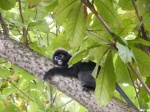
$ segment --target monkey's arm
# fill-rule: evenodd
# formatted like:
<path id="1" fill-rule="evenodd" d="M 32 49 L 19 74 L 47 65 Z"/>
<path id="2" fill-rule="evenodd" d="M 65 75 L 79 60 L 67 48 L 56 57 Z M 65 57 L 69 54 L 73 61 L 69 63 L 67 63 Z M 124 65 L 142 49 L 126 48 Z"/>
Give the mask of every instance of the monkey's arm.
<path id="1" fill-rule="evenodd" d="M 50 77 L 55 75 L 57 75 L 55 74 L 69 77 L 73 77 L 77 78 L 78 70 L 75 69 L 77 68 L 71 67 L 72 68 L 64 67 L 56 67 L 54 68 L 53 68 L 46 72 L 43 79 L 46 80 L 50 75 Z"/>

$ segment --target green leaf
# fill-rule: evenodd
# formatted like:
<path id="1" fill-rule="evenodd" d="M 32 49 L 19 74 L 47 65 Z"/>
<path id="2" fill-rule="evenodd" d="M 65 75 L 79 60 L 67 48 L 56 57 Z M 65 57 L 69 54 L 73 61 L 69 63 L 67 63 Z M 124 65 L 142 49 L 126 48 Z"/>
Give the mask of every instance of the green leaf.
<path id="1" fill-rule="evenodd" d="M 129 44 L 141 44 L 146 46 L 150 46 L 150 42 L 145 40 L 141 38 L 139 38 L 132 40 L 128 40 Z"/>
<path id="2" fill-rule="evenodd" d="M 123 63 L 123 62 L 117 54 L 116 58 L 117 58 L 115 62 L 114 61 L 115 65 L 116 77 L 117 82 L 120 83 L 127 83 L 132 85 L 133 84 L 130 78 L 131 73 L 130 75 L 131 71 L 130 73 L 126 65 L 126 64 Z M 132 78 L 134 77 L 133 75 Z"/>
<path id="3" fill-rule="evenodd" d="M 99 23 L 101 22 L 97 19 L 98 18 L 94 16 L 93 18 L 91 17 L 92 18 L 92 22 L 89 23 L 91 29 L 92 28 L 94 30 L 98 30 L 102 32 L 103 32 L 106 31 L 103 29 L 105 29 L 103 25 Z M 103 30 L 104 30 L 104 31 L 103 31 Z"/>
<path id="4" fill-rule="evenodd" d="M 69 62 L 69 64 L 73 64 L 77 62 L 82 60 L 83 58 L 87 57 L 87 56 L 89 53 L 90 49 L 97 48 L 99 48 L 100 45 L 98 44 L 93 43 L 93 44 L 84 49 L 80 51 L 75 53 L 72 57 Z M 94 52 L 94 54 L 95 54 L 95 53 Z"/>
<path id="5" fill-rule="evenodd" d="M 107 53 L 108 48 L 109 50 L 109 46 L 104 44 L 105 45 L 99 46 L 101 47 L 96 47 L 93 52 L 92 52 L 96 60 L 96 62 L 100 63 L 105 54 L 106 53 Z"/>
<path id="6" fill-rule="evenodd" d="M 22 81 L 25 80 L 29 81 L 35 79 L 35 77 L 34 76 L 30 74 L 26 71 L 20 68 L 19 67 L 12 64 L 11 66 L 15 72 L 14 75 L 17 76 L 21 76 L 22 74 L 23 78 L 18 79 L 21 80 L 19 79 L 24 79 L 22 80 L 20 81 L 23 82 L 25 81 Z"/>
<path id="7" fill-rule="evenodd" d="M 39 109 L 38 105 L 34 102 L 30 102 L 29 105 L 30 105 L 30 109 L 29 112 L 40 112 L 44 112 L 44 110 L 39 111 L 41 110 Z M 48 112 L 47 110 L 46 112 Z M 42 101 L 42 103 L 43 103 L 43 102 Z"/>
<path id="8" fill-rule="evenodd" d="M 1 109 L 0 107 L 0 112 L 2 112 L 3 108 L 4 110 L 4 106 L 3 102 L 0 101 L 0 105 Z"/>
<path id="9" fill-rule="evenodd" d="M 146 11 L 150 10 L 150 1 L 148 0 L 138 0 L 136 3 L 138 7 L 138 9 L 139 15 L 143 16 L 146 12 L 149 13 Z"/>
<path id="10" fill-rule="evenodd" d="M 11 103 L 7 104 L 9 105 L 1 112 L 21 112 L 18 107 Z"/>
<path id="11" fill-rule="evenodd" d="M 93 33 L 89 32 L 86 32 L 87 36 L 89 37 L 96 42 L 102 44 L 108 44 L 107 40 L 104 39 L 98 36 Z"/>
<path id="12" fill-rule="evenodd" d="M 46 9 L 49 13 L 50 11 L 51 13 L 58 4 L 58 0 L 52 0 L 50 4 L 47 6 L 46 5 Z M 47 0 L 48 3 L 51 1 Z M 45 2 L 45 1 L 44 0 L 44 2 Z"/>
<path id="13" fill-rule="evenodd" d="M 39 109 L 44 110 L 45 107 L 41 100 L 40 101 L 39 97 L 35 97 L 34 100 L 34 102 L 38 105 Z"/>
<path id="14" fill-rule="evenodd" d="M 114 94 L 114 93 L 116 86 L 116 79 L 114 71 L 114 69 L 113 65 L 111 52 L 110 51 L 106 58 L 105 62 L 102 67 L 99 76 L 98 74 L 98 78 L 96 80 L 96 89 L 95 91 L 96 101 L 102 108 L 102 106 L 106 106 L 111 100 Z"/>
<path id="15" fill-rule="evenodd" d="M 75 4 L 77 0 L 58 0 L 58 4 L 54 10 L 54 17 L 58 24 L 61 25 L 65 22 L 67 17 L 69 13 L 75 6 Z"/>
<path id="16" fill-rule="evenodd" d="M 138 10 L 140 16 L 142 16 L 142 23 L 144 23 L 144 27 L 148 32 L 150 29 L 150 18 L 149 20 L 150 16 L 150 12 L 149 14 L 150 10 L 150 0 L 137 0 L 136 2 Z"/>
<path id="17" fill-rule="evenodd" d="M 113 31 L 112 30 L 112 34 L 115 36 L 113 36 L 118 42 L 119 43 L 125 46 L 127 45 L 127 42 L 124 38 L 117 34 Z"/>
<path id="18" fill-rule="evenodd" d="M 5 104 L 7 102 L 7 98 L 6 95 L 0 95 L 0 101 L 4 102 Z"/>
<path id="19" fill-rule="evenodd" d="M 12 93 L 14 89 L 9 87 L 3 89 L 2 94 L 7 96 L 11 94 L 12 94 Z"/>
<path id="20" fill-rule="evenodd" d="M 149 96 L 145 90 L 146 89 L 142 87 L 142 89 L 141 87 L 138 95 L 139 104 L 141 108 L 142 107 L 144 109 L 149 109 L 148 104 L 150 99 Z"/>
<path id="21" fill-rule="evenodd" d="M 10 75 L 10 70 L 6 68 L 0 68 L 1 74 L 0 72 L 0 77 L 5 78 L 9 77 Z"/>
<path id="22" fill-rule="evenodd" d="M 70 49 L 68 42 L 66 38 L 66 35 L 64 33 L 60 33 L 62 34 L 58 34 L 60 35 L 52 41 L 51 48 L 54 49 L 58 49 L 56 48 L 61 47 L 67 49 L 69 48 Z"/>
<path id="23" fill-rule="evenodd" d="M 131 18 L 126 18 L 128 19 L 123 19 L 122 24 L 120 25 L 116 28 L 119 35 L 124 36 L 124 37 L 129 35 L 129 32 L 132 32 L 133 30 L 136 26 L 136 24 L 134 24 Z M 116 31 L 116 30 L 115 29 L 115 31 Z"/>
<path id="24" fill-rule="evenodd" d="M 23 10 L 23 16 L 25 19 L 25 24 L 24 22 L 25 25 L 29 23 L 27 22 L 34 21 L 32 20 L 36 21 L 40 21 L 38 20 L 44 21 L 44 17 L 47 16 L 48 12 L 46 11 L 45 7 L 43 7 L 39 5 L 38 7 L 32 9 L 26 8 Z M 16 14 L 17 15 L 20 22 L 22 23 L 20 20 L 20 16 Z M 39 12 L 36 12 L 37 11 Z"/>
<path id="25" fill-rule="evenodd" d="M 86 22 L 85 18 L 83 5 L 79 2 L 73 10 L 74 11 L 70 12 L 67 23 L 66 28 L 66 35 L 69 40 L 70 46 L 75 47 L 81 45 L 81 44 L 83 41 L 83 37 L 85 36 L 86 30 Z"/>
<path id="26" fill-rule="evenodd" d="M 48 33 L 50 29 L 46 21 L 44 20 L 35 20 L 37 21 L 33 20 L 35 21 L 29 22 L 28 27 L 29 29 L 33 29 L 33 28 L 38 30 L 36 31 L 40 30 L 41 32 Z"/>
<path id="27" fill-rule="evenodd" d="M 132 51 L 126 46 L 123 45 L 118 42 L 117 41 L 116 46 L 118 49 L 118 53 L 120 57 L 124 63 L 132 62 L 132 59 L 134 59 L 134 55 Z"/>
<path id="28" fill-rule="evenodd" d="M 94 2 L 96 3 L 94 5 L 96 6 L 99 13 L 105 22 L 110 26 L 115 27 L 113 26 L 118 24 L 118 15 L 116 10 L 113 6 L 112 4 L 112 0 L 95 0 Z"/>
<path id="29" fill-rule="evenodd" d="M 4 10 L 8 10 L 12 9 L 15 5 L 16 4 L 16 0 L 0 0 L 0 8 Z"/>
<path id="30" fill-rule="evenodd" d="M 149 69 L 150 63 L 150 58 L 146 53 L 141 50 L 138 49 L 134 47 L 132 48 L 133 50 L 133 52 L 135 56 L 136 61 L 138 65 L 138 67 L 142 76 L 145 77 L 146 77 L 150 76 L 150 67 Z"/>
<path id="31" fill-rule="evenodd" d="M 124 10 L 133 10 L 134 8 L 131 0 L 119 0 L 119 6 Z"/>
<path id="32" fill-rule="evenodd" d="M 88 55 L 89 51 L 88 49 L 83 49 L 85 50 L 82 50 L 74 54 L 70 60 L 68 64 L 71 65 L 82 60 L 82 59 Z"/>
<path id="33" fill-rule="evenodd" d="M 148 104 L 150 99 L 149 96 L 145 90 L 146 89 L 142 87 L 141 89 L 140 87 L 139 96 L 139 104 L 142 108 L 146 109 L 150 109 L 149 108 Z M 146 79 L 146 83 L 149 88 L 150 86 L 150 77 L 147 77 Z"/>

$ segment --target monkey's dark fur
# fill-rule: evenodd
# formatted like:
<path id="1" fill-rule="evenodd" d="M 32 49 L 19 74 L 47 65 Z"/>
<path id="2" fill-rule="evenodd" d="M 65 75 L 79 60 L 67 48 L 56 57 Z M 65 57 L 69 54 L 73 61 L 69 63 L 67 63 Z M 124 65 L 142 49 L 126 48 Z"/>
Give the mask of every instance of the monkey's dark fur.
<path id="1" fill-rule="evenodd" d="M 67 63 L 68 63 L 70 59 L 73 56 L 66 51 L 61 49 L 57 49 L 59 50 L 56 50 L 53 56 L 53 63 L 59 66 L 60 67 L 56 67 L 51 69 L 47 72 L 46 72 L 44 76 L 44 80 L 46 80 L 50 75 L 50 77 L 56 74 L 59 74 L 63 76 L 72 77 L 76 78 L 80 80 L 84 90 L 95 90 L 96 84 L 95 80 L 91 74 L 94 69 L 96 65 L 96 63 L 89 61 L 91 62 L 85 63 L 80 61 L 75 64 L 71 67 L 69 68 Z M 134 107 L 138 110 L 137 108 L 128 97 L 121 88 L 117 82 L 116 85 L 116 89 L 120 94 L 126 101 L 128 104 Z M 99 72 L 101 68 L 99 65 L 98 72 Z"/>

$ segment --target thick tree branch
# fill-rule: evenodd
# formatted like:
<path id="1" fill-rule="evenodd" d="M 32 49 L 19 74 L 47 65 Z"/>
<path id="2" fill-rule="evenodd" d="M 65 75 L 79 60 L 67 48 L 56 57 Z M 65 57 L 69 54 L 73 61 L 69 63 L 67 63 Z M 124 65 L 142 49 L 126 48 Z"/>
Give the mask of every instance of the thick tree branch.
<path id="1" fill-rule="evenodd" d="M 4 58 L 9 61 L 15 64 L 40 79 L 43 79 L 43 76 L 46 71 L 54 66 L 51 61 L 47 58 L 37 53 L 26 47 L 22 44 L 15 41 L 10 38 L 3 37 L 5 36 L 0 35 L 0 57 Z M 82 88 L 78 80 L 73 78 L 69 78 L 60 76 L 55 76 L 51 79 L 53 80 L 48 80 L 48 81 L 51 85 L 56 87 L 56 88 L 64 93 L 77 101 L 88 109 L 93 112 L 136 112 L 136 110 L 125 103 L 115 98 L 105 107 L 101 108 L 95 103 L 95 99 L 93 93 L 94 92 L 86 92 L 82 91 Z"/>

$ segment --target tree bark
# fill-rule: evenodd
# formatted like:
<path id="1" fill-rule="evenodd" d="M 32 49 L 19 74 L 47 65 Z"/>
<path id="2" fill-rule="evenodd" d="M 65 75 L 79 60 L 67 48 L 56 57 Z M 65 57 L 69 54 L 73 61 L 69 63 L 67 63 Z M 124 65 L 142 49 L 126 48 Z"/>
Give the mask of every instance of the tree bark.
<path id="1" fill-rule="evenodd" d="M 32 74 L 36 77 L 42 80 L 43 80 L 44 73 L 55 66 L 50 59 L 47 58 L 34 51 L 20 43 L 10 38 L 0 35 L 0 57 L 1 57 L 7 60 L 20 67 L 28 72 Z M 93 92 L 88 92 L 82 91 L 82 88 L 79 81 L 77 79 L 60 76 L 54 76 L 51 80 L 49 79 L 46 81 L 50 84 L 55 87 L 59 90 L 73 99 L 77 101 L 82 105 L 92 112 L 136 112 L 136 110 L 125 103 L 115 98 L 113 98 L 111 102 L 105 107 L 101 108 L 95 103 L 95 100 Z"/>

